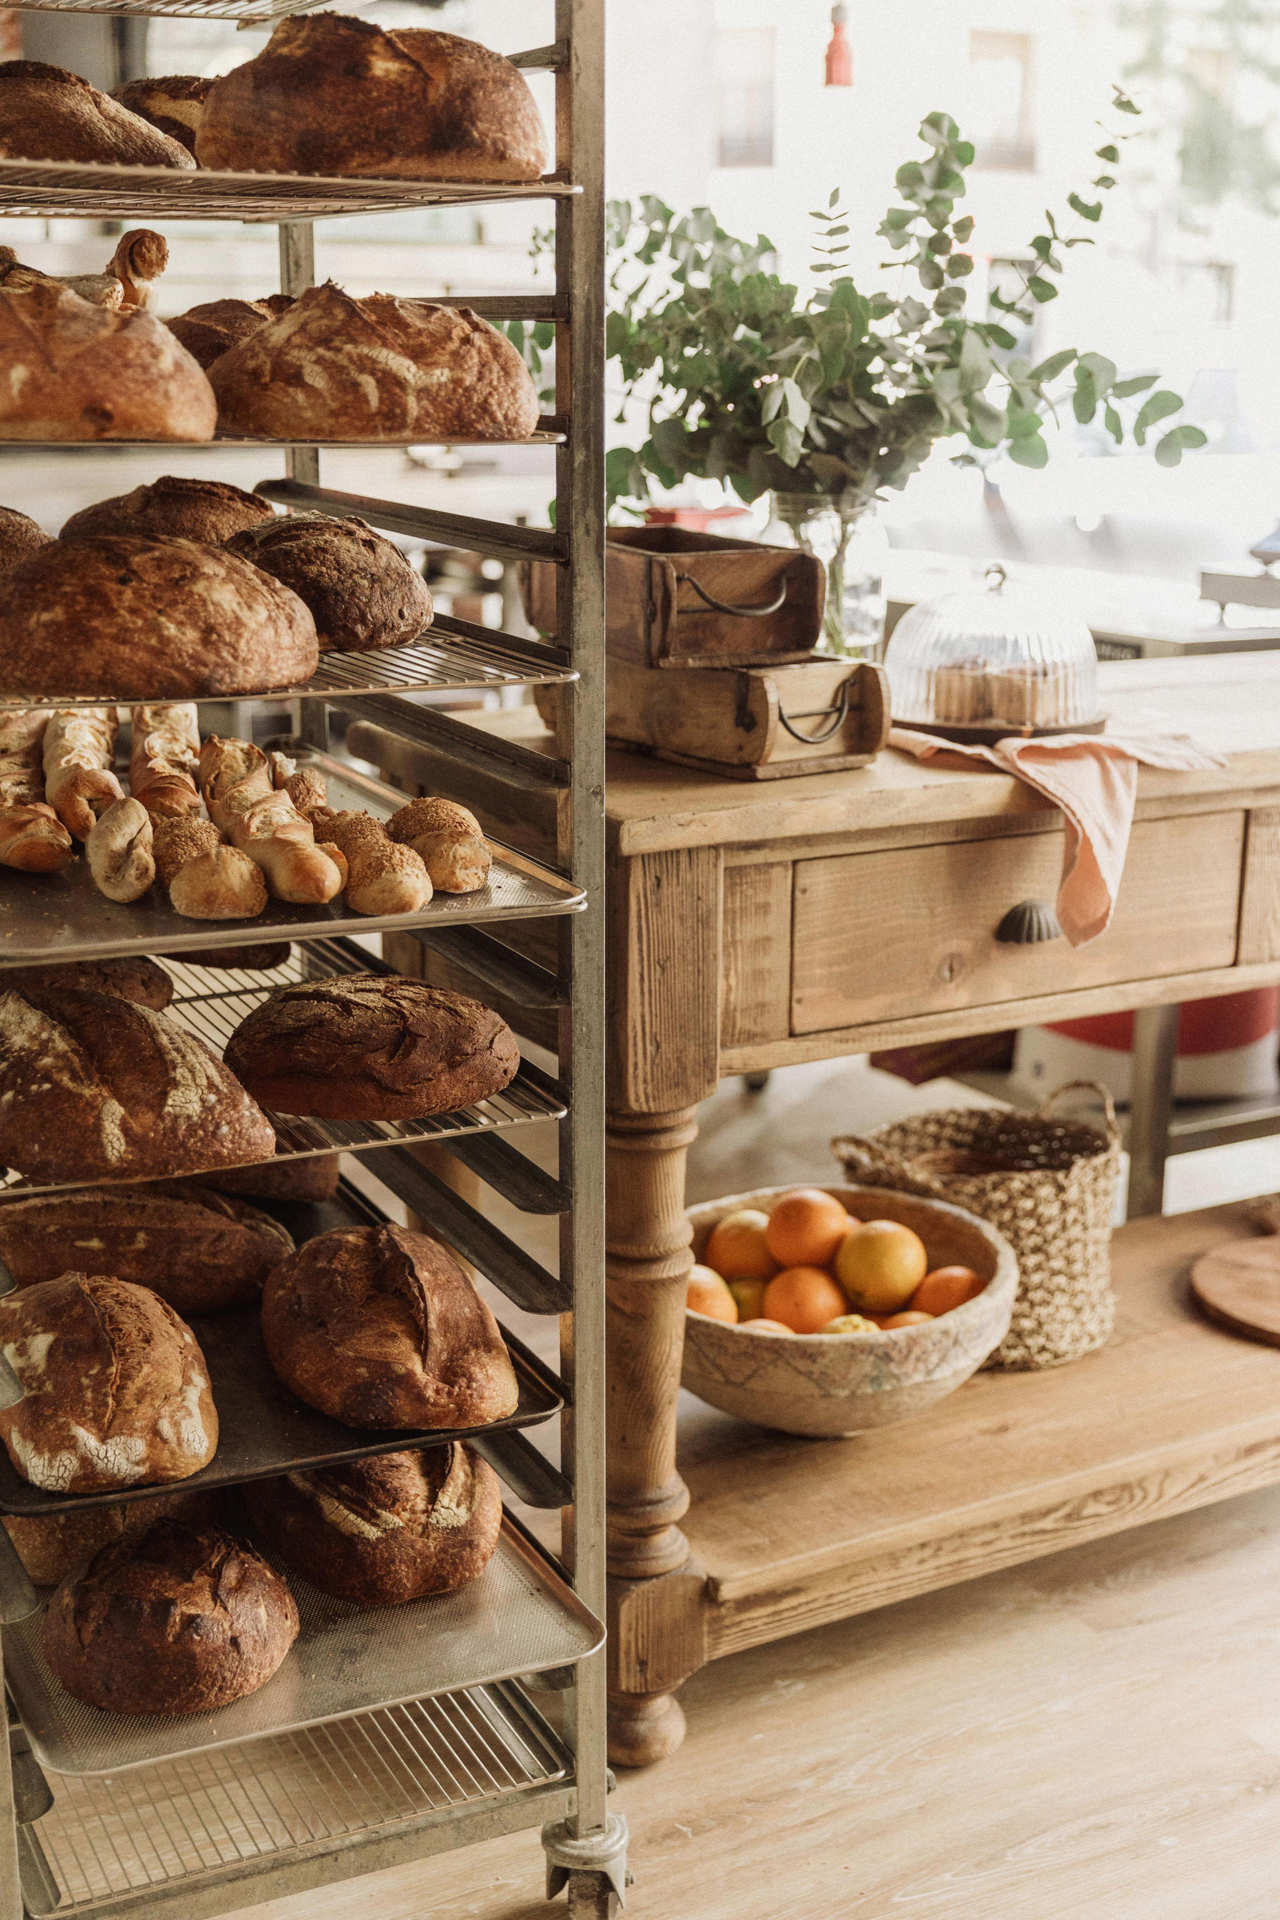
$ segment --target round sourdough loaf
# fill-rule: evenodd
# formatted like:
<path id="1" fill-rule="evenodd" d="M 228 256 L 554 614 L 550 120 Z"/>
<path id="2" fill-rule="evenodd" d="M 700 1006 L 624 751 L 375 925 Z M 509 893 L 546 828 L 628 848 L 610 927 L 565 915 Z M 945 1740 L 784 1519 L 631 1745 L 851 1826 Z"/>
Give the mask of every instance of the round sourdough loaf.
<path id="1" fill-rule="evenodd" d="M 321 515 L 284 515 L 238 532 L 228 542 L 229 549 L 276 577 L 300 597 L 311 611 L 322 649 L 355 650 L 400 646 L 415 639 L 432 623 L 433 601 L 425 582 L 395 545 L 357 518 L 336 519 Z"/>
<path id="2" fill-rule="evenodd" d="M 209 369 L 223 430 L 244 435 L 341 441 L 381 440 L 524 439 L 537 428 L 538 400 L 529 371 L 514 344 L 474 312 L 376 294 L 357 301 L 330 282 L 302 293 L 287 311 L 220 356 Z"/>
<path id="3" fill-rule="evenodd" d="M 99 1551 L 82 1574 L 66 1579 L 50 1600 L 41 1628 L 42 1649 L 53 1674 L 74 1697 L 105 1710 L 131 1714 L 207 1713 L 259 1690 L 280 1667 L 300 1628 L 296 1605 L 285 1581 L 251 1546 L 215 1528 L 190 1526 L 178 1519 L 162 1519 L 139 1538 L 120 1540 Z"/>
<path id="4" fill-rule="evenodd" d="M 289 941 L 262 941 L 204 949 L 187 949 L 175 957 L 183 963 L 219 969 L 239 969 L 249 971 L 265 971 L 279 969 L 292 956 L 293 948 Z"/>
<path id="5" fill-rule="evenodd" d="M 78 1182 L 178 1174 L 250 1163 L 274 1151 L 275 1132 L 252 1098 L 205 1045 L 167 1015 L 97 993 L 70 990 L 22 994 L 4 990 L 0 980 L 0 1161 L 37 1180 Z"/>
<path id="6" fill-rule="evenodd" d="M 0 440 L 87 441 L 120 440 L 207 442 L 213 437 L 217 405 L 204 372 L 161 321 L 140 307 L 115 309 L 91 303 L 57 282 L 40 280 L 23 287 L 0 286 Z"/>
<path id="7" fill-rule="evenodd" d="M 41 548 L 50 543 L 51 537 L 30 517 L 14 509 L 0 507 L 0 575 L 19 566 Z"/>
<path id="8" fill-rule="evenodd" d="M 333 1198 L 338 1192 L 341 1174 L 341 1159 L 338 1153 L 321 1153 L 298 1159 L 282 1158 L 199 1176 L 199 1184 L 227 1194 L 246 1195 L 271 1201 L 302 1204 L 317 1204 Z"/>
<path id="9" fill-rule="evenodd" d="M 72 515 L 64 524 L 59 537 L 64 540 L 102 534 L 181 538 L 219 546 L 244 529 L 275 518 L 271 505 L 260 497 L 224 482 L 164 476 L 151 483 L 136 487 L 128 493 L 99 501 Z"/>
<path id="10" fill-rule="evenodd" d="M 547 164 L 547 143 L 538 111 L 522 74 L 511 62 L 468 39 L 429 29 L 385 31 L 361 19 L 328 12 L 282 21 L 261 53 L 215 82 L 205 102 L 195 149 L 201 166 L 265 172 L 526 182 L 539 179 Z"/>
<path id="11" fill-rule="evenodd" d="M 0 990 L 55 993 L 70 989 L 104 994 L 158 1011 L 168 1008 L 173 996 L 172 977 L 152 959 L 142 956 L 122 956 L 117 958 L 83 961 L 56 966 L 35 966 L 6 969 L 0 976 Z"/>
<path id="12" fill-rule="evenodd" d="M 0 158 L 116 163 L 190 169 L 197 165 L 192 154 L 178 142 L 73 72 L 35 61 L 14 60 L 0 63 Z"/>
<path id="13" fill-rule="evenodd" d="M 165 322 L 181 343 L 206 371 L 215 360 L 232 347 L 247 339 L 274 316 L 266 302 L 229 297 L 197 305 Z"/>
<path id="14" fill-rule="evenodd" d="M 205 1360 L 192 1331 L 172 1308 L 145 1287 L 73 1270 L 0 1298 L 0 1349 L 22 1385 L 24 1398 L 0 1411 L 0 1434 L 16 1472 L 42 1490 L 79 1494 L 184 1479 L 208 1464 L 217 1448 L 218 1422 Z"/>
<path id="15" fill-rule="evenodd" d="M 208 78 L 192 75 L 175 75 L 134 80 L 113 93 L 112 98 L 132 114 L 141 118 L 169 139 L 178 143 L 194 158 L 196 135 L 200 124 L 204 102 L 214 82 Z"/>
<path id="16" fill-rule="evenodd" d="M 0 580 L 0 692 L 27 692 L 42 698 L 91 694 L 114 700 L 155 700 L 267 691 L 304 682 L 315 672 L 319 654 L 313 619 L 304 604 L 282 584 L 238 556 L 188 539 L 126 534 L 95 534 L 51 543 L 20 568 Z"/>
<path id="17" fill-rule="evenodd" d="M 30 1579 L 38 1586 L 53 1586 L 85 1564 L 97 1551 L 117 1540 L 137 1537 L 162 1517 L 180 1516 L 196 1523 L 212 1518 L 213 1496 L 196 1490 L 184 1490 L 111 1503 L 83 1506 L 37 1515 L 12 1515 L 2 1522 Z"/>
<path id="18" fill-rule="evenodd" d="M 504 1019 L 477 1000 L 403 976 L 369 973 L 293 983 L 277 988 L 246 1016 L 227 1043 L 225 1062 L 263 1102 L 284 1112 L 340 1119 L 397 1119 L 451 1112 L 502 1090 L 513 1078 L 520 1064 L 518 1043 Z"/>
<path id="19" fill-rule="evenodd" d="M 350 1426 L 381 1428 L 441 1428 L 478 1426 L 514 1413 L 519 1398 L 515 1374 L 495 1318 L 452 1253 L 428 1235 L 388 1225 L 339 1230 L 315 1237 L 267 1276 L 262 1303 L 263 1337 L 272 1366 L 283 1382 L 307 1404 Z"/>
<path id="20" fill-rule="evenodd" d="M 391 1453 L 249 1484 L 243 1491 L 254 1530 L 287 1567 L 324 1592 L 363 1606 L 390 1606 L 456 1590 L 480 1576 L 493 1554 L 501 1531 L 502 1507 L 498 1476 L 462 1442 L 415 1451 Z"/>
<path id="21" fill-rule="evenodd" d="M 295 1250 L 292 1238 L 282 1226 L 248 1203 L 192 1185 L 159 1189 L 140 1184 L 43 1195 L 0 1204 L 0 1255 L 20 1287 L 76 1269 L 89 1259 L 121 1279 L 150 1288 L 181 1314 L 220 1312 L 257 1301 L 267 1273 Z"/>

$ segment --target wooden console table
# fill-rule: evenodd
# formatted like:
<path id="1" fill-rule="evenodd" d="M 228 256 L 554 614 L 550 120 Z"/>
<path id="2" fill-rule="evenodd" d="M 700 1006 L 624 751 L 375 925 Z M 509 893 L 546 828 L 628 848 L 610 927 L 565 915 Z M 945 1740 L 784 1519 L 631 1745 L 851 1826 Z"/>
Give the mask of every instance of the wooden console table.
<path id="1" fill-rule="evenodd" d="M 1002 946 L 993 933 L 1004 913 L 1023 898 L 1054 898 L 1061 859 L 1061 818 L 1036 795 L 993 770 L 943 771 L 889 752 L 868 770 L 756 785 L 724 781 L 618 753 L 611 758 L 607 811 L 611 861 L 610 1117 L 608 1143 L 609 1456 L 613 1756 L 644 1764 L 674 1750 L 683 1734 L 677 1687 L 707 1659 L 1280 1477 L 1280 1356 L 1213 1331 L 1186 1308 L 1179 1279 L 1190 1256 L 1245 1225 L 1229 1213 L 1132 1222 L 1116 1245 L 1122 1327 L 1107 1352 L 1050 1375 L 981 1376 L 916 1425 L 837 1444 L 791 1440 L 705 1413 L 676 1445 L 687 1248 L 683 1173 L 700 1103 L 723 1075 L 1116 1009 L 1157 1007 L 1280 980 L 1280 659 L 1245 654 L 1224 659 L 1125 663 L 1103 669 L 1104 706 L 1125 718 L 1148 709 L 1231 757 L 1227 769 L 1179 776 L 1144 770 L 1124 886 L 1111 930 L 1087 948 Z"/>

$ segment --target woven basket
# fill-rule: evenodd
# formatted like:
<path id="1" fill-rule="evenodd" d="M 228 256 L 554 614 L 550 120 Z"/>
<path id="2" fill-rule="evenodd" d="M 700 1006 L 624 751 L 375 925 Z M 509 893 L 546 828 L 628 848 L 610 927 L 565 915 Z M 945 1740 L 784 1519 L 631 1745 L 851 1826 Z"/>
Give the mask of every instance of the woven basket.
<path id="1" fill-rule="evenodd" d="M 1115 1320 L 1110 1275 L 1110 1236 L 1119 1166 L 1119 1134 L 1110 1093 L 1094 1082 L 1074 1082 L 1055 1091 L 1036 1114 L 1022 1114 L 1003 1109 L 950 1109 L 929 1113 L 880 1128 L 870 1136 L 845 1135 L 832 1141 L 833 1151 L 851 1180 L 952 1202 L 992 1222 L 1013 1245 L 1021 1277 L 1009 1331 L 987 1365 L 1020 1370 L 1048 1368 L 1077 1358 L 1105 1344 Z M 1086 1089 L 1098 1095 L 1106 1118 L 1101 1126 L 1057 1116 L 1052 1110 L 1063 1095 Z"/>

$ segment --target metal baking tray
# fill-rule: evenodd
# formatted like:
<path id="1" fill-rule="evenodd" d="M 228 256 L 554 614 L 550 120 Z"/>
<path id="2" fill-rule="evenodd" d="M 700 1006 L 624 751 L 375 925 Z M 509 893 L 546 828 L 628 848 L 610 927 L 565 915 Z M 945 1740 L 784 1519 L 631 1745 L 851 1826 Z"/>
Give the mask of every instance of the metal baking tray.
<path id="1" fill-rule="evenodd" d="M 365 1609 L 327 1597 L 297 1578 L 290 1579 L 302 1622 L 298 1640 L 279 1670 L 261 1691 L 216 1713 L 179 1716 L 125 1716 L 93 1708 L 74 1699 L 51 1674 L 40 1651 L 40 1613 L 4 1632 L 5 1671 L 14 1702 L 38 1762 L 55 1773 L 108 1774 L 183 1754 L 245 1742 L 391 1705 L 575 1663 L 601 1646 L 605 1630 L 534 1544 L 507 1521 L 492 1560 L 480 1578 L 458 1592 L 391 1608 Z"/>
<path id="2" fill-rule="evenodd" d="M 514 850 L 491 842 L 494 858 L 488 886 L 471 894 L 436 894 L 420 912 L 391 916 L 364 916 L 353 913 L 341 896 L 327 907 L 301 907 L 272 899 L 259 917 L 229 921 L 192 920 L 175 913 L 157 884 L 143 900 L 128 904 L 109 901 L 95 888 L 83 856 L 59 873 L 40 875 L 0 869 L 0 966 L 60 962 L 135 953 L 160 954 L 343 932 L 356 934 L 542 917 L 583 910 L 586 892 Z M 330 801 L 339 808 L 365 809 L 385 819 L 410 797 L 325 753 L 299 753 L 298 764 L 319 769 L 327 778 Z"/>

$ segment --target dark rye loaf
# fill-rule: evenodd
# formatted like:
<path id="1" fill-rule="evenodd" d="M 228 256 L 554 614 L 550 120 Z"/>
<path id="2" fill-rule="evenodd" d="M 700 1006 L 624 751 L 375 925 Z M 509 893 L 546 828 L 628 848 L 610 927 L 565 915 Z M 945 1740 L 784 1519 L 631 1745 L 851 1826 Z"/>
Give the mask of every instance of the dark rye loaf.
<path id="1" fill-rule="evenodd" d="M 187 1173 L 255 1162 L 274 1151 L 274 1131 L 253 1100 L 213 1053 L 169 1016 L 104 995 L 77 991 L 21 994 L 0 990 L 0 1161 L 37 1180 L 78 1182 Z"/>
<path id="2" fill-rule="evenodd" d="M 229 548 L 281 581 L 302 599 L 312 613 L 322 649 L 357 650 L 397 646 L 413 641 L 432 623 L 433 601 L 425 582 L 395 545 L 358 518 L 335 519 L 324 515 L 284 515 L 246 529 L 229 540 Z"/>
<path id="3" fill-rule="evenodd" d="M 356 301 L 331 282 L 304 292 L 284 314 L 256 330 L 213 362 L 207 374 L 217 398 L 220 427 L 229 432 L 270 438 L 351 441 L 390 439 L 524 439 L 537 428 L 538 398 L 529 371 L 514 344 L 474 312 L 376 294 Z"/>
<path id="4" fill-rule="evenodd" d="M 245 1195 L 277 1202 L 317 1204 L 333 1198 L 338 1190 L 341 1174 L 341 1156 L 337 1153 L 321 1153 L 301 1158 L 281 1157 L 250 1166 L 200 1175 L 198 1184 L 229 1195 Z"/>
<path id="5" fill-rule="evenodd" d="M 95 1188 L 38 1196 L 0 1204 L 0 1257 L 21 1287 L 92 1263 L 126 1281 L 149 1287 L 181 1314 L 212 1313 L 251 1303 L 258 1298 L 267 1273 L 295 1250 L 291 1236 L 270 1217 L 241 1200 L 220 1195 L 192 1184 L 159 1189 L 143 1185 Z"/>
<path id="6" fill-rule="evenodd" d="M 191 169 L 197 164 L 185 147 L 75 73 L 37 61 L 14 60 L 0 63 L 0 158 L 117 163 Z"/>
<path id="7" fill-rule="evenodd" d="M 362 1606 L 391 1606 L 458 1589 L 480 1576 L 496 1548 L 503 1518 L 498 1476 L 462 1442 L 416 1451 L 385 1454 L 251 1484 L 243 1492 L 255 1532 L 289 1569 L 323 1591 Z"/>
<path id="8" fill-rule="evenodd" d="M 99 501 L 71 516 L 61 528 L 61 540 L 104 534 L 181 538 L 220 546 L 245 528 L 275 518 L 271 506 L 263 498 L 227 483 L 166 475 L 123 494 Z"/>
<path id="9" fill-rule="evenodd" d="M 192 1331 L 172 1308 L 147 1289 L 107 1276 L 71 1271 L 0 1298 L 0 1348 L 24 1389 L 23 1399 L 0 1410 L 0 1434 L 16 1472 L 42 1490 L 79 1494 L 184 1479 L 208 1464 L 217 1449 L 218 1423 L 205 1360 Z"/>
<path id="10" fill-rule="evenodd" d="M 69 989 L 104 994 L 158 1011 L 170 1006 L 173 996 L 173 980 L 164 968 L 146 956 L 121 956 L 70 963 L 12 968 L 0 971 L 0 991 L 60 992 Z"/>
<path id="11" fill-rule="evenodd" d="M 383 30 L 362 19 L 327 12 L 282 21 L 262 51 L 215 82 L 204 104 L 195 150 L 201 166 L 267 172 L 528 182 L 539 178 L 547 164 L 547 143 L 539 115 L 524 76 L 511 62 L 472 41 L 431 29 Z"/>
<path id="12" fill-rule="evenodd" d="M 283 585 L 236 555 L 181 538 L 102 534 L 54 542 L 0 582 L 0 690 L 42 697 L 97 695 L 107 699 L 145 701 L 268 691 L 307 681 L 314 672 L 319 658 L 314 624 L 304 604 Z"/>
<path id="13" fill-rule="evenodd" d="M 521 1060 L 515 1036 L 502 1018 L 477 1000 L 403 976 L 368 973 L 290 984 L 277 988 L 244 1018 L 225 1048 L 226 1063 L 260 1101 L 283 1112 L 341 1119 L 397 1119 L 454 1111 L 501 1090 L 513 1079 Z"/>
<path id="14" fill-rule="evenodd" d="M 428 1235 L 388 1225 L 339 1230 L 315 1237 L 267 1276 L 262 1303 L 263 1337 L 272 1366 L 283 1382 L 307 1404 L 350 1426 L 380 1428 L 452 1428 L 484 1424 L 515 1412 L 518 1396 L 515 1374 L 495 1318 L 452 1253 Z"/>
<path id="15" fill-rule="evenodd" d="M 298 1634 L 298 1610 L 286 1583 L 251 1546 L 215 1528 L 190 1526 L 177 1519 L 162 1519 L 138 1539 L 122 1539 L 99 1551 L 82 1574 L 66 1579 L 50 1600 L 41 1629 L 42 1652 L 55 1676 L 74 1697 L 109 1711 L 132 1714 L 197 1714 L 223 1707 L 262 1688 L 281 1665 Z"/>

